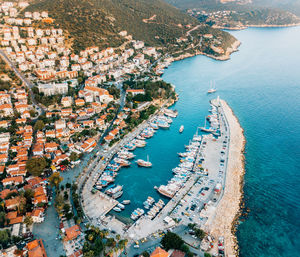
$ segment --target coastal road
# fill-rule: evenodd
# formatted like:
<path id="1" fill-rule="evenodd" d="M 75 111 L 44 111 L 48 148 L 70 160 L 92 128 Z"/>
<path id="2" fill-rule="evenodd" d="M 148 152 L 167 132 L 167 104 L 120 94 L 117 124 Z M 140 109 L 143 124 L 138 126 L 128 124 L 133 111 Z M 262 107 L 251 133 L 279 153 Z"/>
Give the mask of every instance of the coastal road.
<path id="1" fill-rule="evenodd" d="M 34 86 L 34 84 L 29 81 L 16 67 L 6 54 L 5 54 L 3 50 L 0 50 L 0 55 L 11 68 L 19 78 L 25 85 L 29 90 L 31 98 L 32 103 L 37 111 L 39 115 L 44 114 L 45 112 L 44 108 L 38 104 L 34 97 L 34 95 L 32 91 L 32 89 Z"/>

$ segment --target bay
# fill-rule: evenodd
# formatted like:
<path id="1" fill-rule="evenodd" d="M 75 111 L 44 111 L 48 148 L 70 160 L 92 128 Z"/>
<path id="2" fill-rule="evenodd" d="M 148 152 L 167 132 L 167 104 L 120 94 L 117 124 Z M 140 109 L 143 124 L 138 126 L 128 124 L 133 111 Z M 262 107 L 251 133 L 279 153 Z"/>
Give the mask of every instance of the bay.
<path id="1" fill-rule="evenodd" d="M 184 150 L 184 146 L 192 137 L 198 126 L 204 124 L 204 117 L 208 114 L 209 100 L 218 95 L 229 103 L 238 117 L 243 128 L 247 142 L 246 147 L 246 170 L 244 191 L 246 204 L 251 210 L 247 219 L 239 226 L 237 234 L 242 256 L 300 256 L 300 222 L 299 218 L 300 212 L 299 198 L 300 192 L 300 86 L 300 28 L 296 27 L 284 28 L 249 29 L 231 33 L 242 42 L 240 49 L 231 56 L 231 60 L 221 62 L 202 56 L 198 56 L 175 62 L 166 70 L 163 79 L 175 85 L 180 98 L 173 108 L 179 110 L 179 116 L 175 119 L 169 130 L 160 130 L 148 143 L 144 149 L 135 150 L 136 157 L 146 159 L 148 154 L 153 165 L 152 169 L 138 168 L 134 163 L 131 168 L 121 170 L 115 183 L 124 185 L 124 193 L 121 199 L 130 199 L 133 203 L 128 206 L 122 214 L 123 218 L 128 219 L 133 209 L 141 207 L 148 195 L 153 196 L 157 200 L 162 197 L 152 188 L 165 183 L 172 175 L 172 170 L 178 163 L 177 153 Z M 211 80 L 214 80 L 218 91 L 214 96 L 206 96 Z M 186 130 L 180 135 L 178 131 L 180 125 L 184 125 Z"/>

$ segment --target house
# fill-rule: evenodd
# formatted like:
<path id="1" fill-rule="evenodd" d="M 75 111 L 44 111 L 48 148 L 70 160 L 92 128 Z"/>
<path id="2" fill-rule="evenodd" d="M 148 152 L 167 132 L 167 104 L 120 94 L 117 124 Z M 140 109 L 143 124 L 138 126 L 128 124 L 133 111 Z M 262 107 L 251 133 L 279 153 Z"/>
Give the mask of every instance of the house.
<path id="1" fill-rule="evenodd" d="M 58 129 L 65 129 L 66 127 L 66 121 L 61 119 L 59 121 L 58 119 L 55 123 L 55 127 L 56 131 Z"/>
<path id="2" fill-rule="evenodd" d="M 83 121 L 83 126 L 86 127 L 93 128 L 94 126 L 94 121 L 92 120 L 85 120 L 87 121 Z"/>
<path id="3" fill-rule="evenodd" d="M 48 153 L 55 152 L 58 148 L 58 144 L 55 142 L 48 142 L 50 143 L 46 143 L 45 146 L 45 152 Z"/>
<path id="4" fill-rule="evenodd" d="M 34 223 L 42 223 L 44 220 L 44 209 L 40 208 L 37 208 L 33 210 L 31 214 L 31 216 L 33 220 Z"/>
<path id="5" fill-rule="evenodd" d="M 185 257 L 185 253 L 179 250 L 170 250 L 169 252 L 171 253 L 170 257 Z"/>
<path id="6" fill-rule="evenodd" d="M 0 122 L 0 127 L 3 128 L 8 128 L 8 121 L 7 120 L 3 120 L 1 121 Z"/>
<path id="7" fill-rule="evenodd" d="M 0 105 L 0 116 L 3 117 L 12 116 L 13 114 L 13 108 L 11 104 L 4 104 Z"/>
<path id="8" fill-rule="evenodd" d="M 8 132 L 4 133 L 1 133 L 0 136 L 0 143 L 9 143 L 10 137 L 10 133 Z"/>
<path id="9" fill-rule="evenodd" d="M 35 145 L 32 151 L 34 156 L 43 156 L 44 152 L 44 149 L 42 144 L 35 144 Z"/>
<path id="10" fill-rule="evenodd" d="M 36 205 L 43 203 L 44 203 L 44 204 L 48 202 L 48 201 L 45 188 L 42 186 L 40 186 L 34 189 L 34 191 L 33 204 Z"/>
<path id="11" fill-rule="evenodd" d="M 134 41 L 133 43 L 133 47 L 136 49 L 140 49 L 144 47 L 144 42 L 142 41 Z"/>
<path id="12" fill-rule="evenodd" d="M 75 101 L 75 105 L 78 106 L 84 106 L 85 105 L 85 101 L 82 99 L 76 99 Z"/>
<path id="13" fill-rule="evenodd" d="M 90 138 L 86 140 L 82 145 L 78 146 L 75 147 L 79 148 L 77 149 L 83 152 L 90 152 L 94 149 L 97 144 L 95 140 L 92 138 Z"/>
<path id="14" fill-rule="evenodd" d="M 61 104 L 65 107 L 70 107 L 72 104 L 72 97 L 68 96 L 67 97 L 63 97 L 61 101 Z"/>
<path id="15" fill-rule="evenodd" d="M 39 70 L 35 70 L 35 73 L 40 80 L 47 80 L 51 79 L 55 77 L 55 71 L 51 70 L 45 70 L 41 69 Z"/>
<path id="16" fill-rule="evenodd" d="M 15 184 L 13 185 L 18 185 L 22 183 L 23 183 L 23 176 L 15 176 L 17 177 L 12 177 L 3 179 L 2 182 L 3 186 L 11 185 Z"/>
<path id="17" fill-rule="evenodd" d="M 37 239 L 31 242 L 27 243 L 26 247 L 28 251 L 28 257 L 47 257 L 47 255 L 43 244 L 42 239 Z"/>
<path id="18" fill-rule="evenodd" d="M 11 210 L 14 209 L 19 206 L 20 202 L 20 197 L 19 196 L 6 200 L 5 201 L 5 207 L 7 210 Z"/>
<path id="19" fill-rule="evenodd" d="M 94 95 L 94 100 L 98 100 L 96 99 L 98 98 L 100 102 L 108 103 L 113 100 L 113 96 L 109 94 L 109 93 L 106 89 L 95 87 L 89 86 L 85 86 L 84 91 L 89 92 Z"/>
<path id="20" fill-rule="evenodd" d="M 46 133 L 46 138 L 55 138 L 55 130 L 47 130 Z"/>
<path id="21" fill-rule="evenodd" d="M 143 89 L 127 89 L 126 92 L 126 94 L 130 93 L 134 96 L 139 94 L 143 94 L 144 95 L 145 94 L 145 90 Z"/>
<path id="22" fill-rule="evenodd" d="M 81 234 L 80 227 L 77 225 L 75 225 L 71 227 L 65 229 L 65 232 L 66 236 L 64 240 L 67 241 L 73 240 L 77 238 Z"/>
<path id="23" fill-rule="evenodd" d="M 71 115 L 72 113 L 72 108 L 65 108 L 61 110 L 61 116 L 66 117 Z"/>
<path id="24" fill-rule="evenodd" d="M 163 248 L 158 247 L 151 253 L 150 257 L 168 257 L 170 256 L 169 253 L 162 249 Z"/>
<path id="25" fill-rule="evenodd" d="M 0 192 L 0 197 L 1 199 L 5 199 L 9 194 L 13 193 L 17 193 L 17 190 L 16 189 L 12 190 L 8 189 L 5 189 Z"/>

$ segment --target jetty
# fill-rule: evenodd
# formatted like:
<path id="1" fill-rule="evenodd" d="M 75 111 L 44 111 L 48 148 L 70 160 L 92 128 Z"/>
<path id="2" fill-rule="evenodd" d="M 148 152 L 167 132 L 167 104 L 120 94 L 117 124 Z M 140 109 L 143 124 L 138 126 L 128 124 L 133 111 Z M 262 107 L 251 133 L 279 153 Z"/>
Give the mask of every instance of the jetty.
<path id="1" fill-rule="evenodd" d="M 210 216 L 206 224 L 209 231 L 216 238 L 223 236 L 225 241 L 225 251 L 228 256 L 233 256 L 237 255 L 237 241 L 232 229 L 240 211 L 240 204 L 242 196 L 242 190 L 244 171 L 244 155 L 245 139 L 242 128 L 237 118 L 229 106 L 224 100 L 220 100 L 220 106 L 228 124 L 228 128 L 230 140 L 229 145 L 229 151 L 226 176 L 226 180 L 223 195 L 215 211 L 215 215 Z"/>

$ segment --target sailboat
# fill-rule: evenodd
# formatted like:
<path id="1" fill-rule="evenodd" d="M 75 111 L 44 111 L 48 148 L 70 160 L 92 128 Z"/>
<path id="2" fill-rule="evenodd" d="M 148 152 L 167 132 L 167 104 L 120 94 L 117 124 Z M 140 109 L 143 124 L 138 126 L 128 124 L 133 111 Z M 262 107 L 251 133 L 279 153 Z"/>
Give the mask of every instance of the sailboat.
<path id="1" fill-rule="evenodd" d="M 205 123 L 204 127 L 200 127 L 201 130 L 205 132 L 210 132 L 208 133 L 212 132 L 216 132 L 216 130 L 210 127 L 211 128 L 207 128 L 206 125 L 206 117 L 205 119 Z"/>
<path id="2" fill-rule="evenodd" d="M 217 91 L 215 87 L 214 83 L 210 83 L 211 85 L 210 89 L 206 92 L 209 94 L 211 94 L 216 92 Z"/>
<path id="3" fill-rule="evenodd" d="M 141 160 L 143 159 L 139 159 L 135 162 L 137 162 L 138 166 L 145 167 L 152 167 L 152 163 L 149 161 L 149 157 L 147 154 L 147 161 Z"/>

